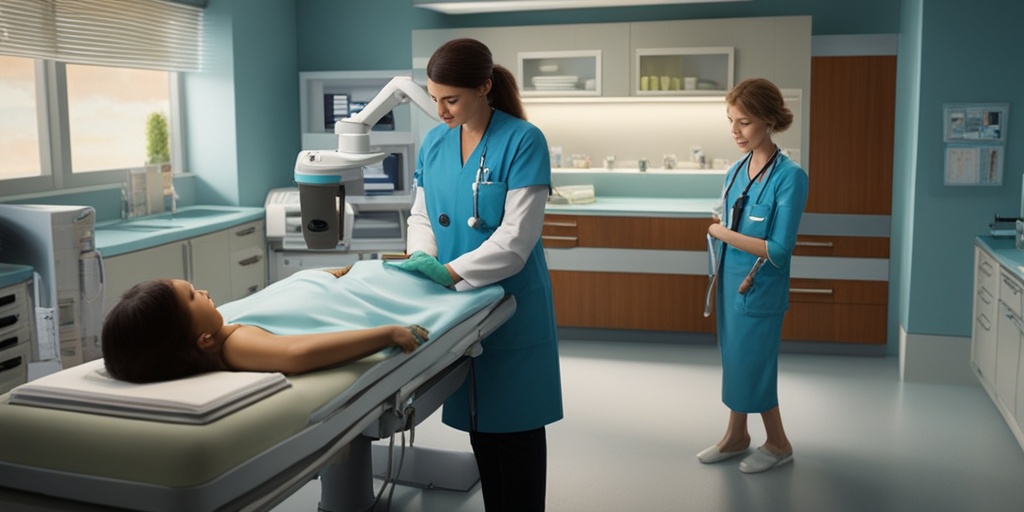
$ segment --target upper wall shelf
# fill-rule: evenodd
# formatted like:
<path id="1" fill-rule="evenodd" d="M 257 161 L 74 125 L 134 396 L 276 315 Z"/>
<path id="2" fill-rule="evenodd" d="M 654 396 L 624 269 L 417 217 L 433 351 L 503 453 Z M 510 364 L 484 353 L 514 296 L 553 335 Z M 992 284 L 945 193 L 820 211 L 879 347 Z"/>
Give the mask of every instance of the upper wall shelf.
<path id="1" fill-rule="evenodd" d="M 523 52 L 518 54 L 519 83 L 523 96 L 601 96 L 601 71 L 602 63 L 600 50 L 589 50 L 587 51 L 567 51 Z"/>
<path id="2" fill-rule="evenodd" d="M 723 94 L 732 88 L 734 79 L 734 47 L 692 47 L 690 48 L 663 48 L 637 49 L 633 81 L 634 94 L 638 96 L 714 95 Z"/>

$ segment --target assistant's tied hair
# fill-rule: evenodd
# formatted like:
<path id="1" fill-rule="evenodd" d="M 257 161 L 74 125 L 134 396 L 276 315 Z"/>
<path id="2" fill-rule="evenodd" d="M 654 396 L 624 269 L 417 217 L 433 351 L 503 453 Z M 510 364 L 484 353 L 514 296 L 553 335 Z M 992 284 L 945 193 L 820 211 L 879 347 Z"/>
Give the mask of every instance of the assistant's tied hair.
<path id="1" fill-rule="evenodd" d="M 427 64 L 427 76 L 433 82 L 444 85 L 462 88 L 477 88 L 488 79 L 492 79 L 492 86 L 488 96 L 489 104 L 494 108 L 521 119 L 526 119 L 525 112 L 520 99 L 518 86 L 514 75 L 505 67 L 495 64 L 490 49 L 482 42 L 468 38 L 461 38 L 446 42 L 434 52 Z"/>
<path id="2" fill-rule="evenodd" d="M 748 115 L 765 122 L 775 132 L 783 132 L 791 126 L 793 119 L 793 115 L 790 109 L 786 106 L 781 92 L 775 84 L 763 78 L 751 78 L 743 81 L 735 86 L 726 96 L 726 104 L 740 107 Z"/>

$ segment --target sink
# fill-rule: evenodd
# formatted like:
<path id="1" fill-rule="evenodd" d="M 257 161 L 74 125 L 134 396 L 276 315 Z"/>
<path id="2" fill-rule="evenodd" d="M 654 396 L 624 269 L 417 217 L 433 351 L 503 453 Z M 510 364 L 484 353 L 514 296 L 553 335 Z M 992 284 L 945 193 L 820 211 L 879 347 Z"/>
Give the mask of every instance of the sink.
<path id="1" fill-rule="evenodd" d="M 166 220 L 214 217 L 234 214 L 235 212 L 230 210 L 226 210 L 203 208 L 193 208 L 173 213 L 164 213 L 154 217 L 154 220 Z"/>

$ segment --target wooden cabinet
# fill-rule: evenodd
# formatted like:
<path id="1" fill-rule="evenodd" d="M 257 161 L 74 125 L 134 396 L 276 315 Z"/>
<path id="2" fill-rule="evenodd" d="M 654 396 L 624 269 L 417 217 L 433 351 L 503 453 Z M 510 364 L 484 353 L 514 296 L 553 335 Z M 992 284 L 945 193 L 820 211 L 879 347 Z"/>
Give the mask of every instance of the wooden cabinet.
<path id="1" fill-rule="evenodd" d="M 705 234 L 709 220 L 705 218 L 667 218 L 559 215 L 546 215 L 542 239 L 551 266 L 564 253 L 572 264 L 563 269 L 554 264 L 550 272 L 558 326 L 575 327 L 714 333 L 714 317 L 703 317 L 704 293 L 707 285 L 705 243 Z M 686 273 L 686 258 L 697 262 L 689 268 L 703 268 L 703 272 Z"/>
<path id="2" fill-rule="evenodd" d="M 809 154 L 808 167 L 810 179 L 806 212 L 828 213 L 887 215 L 891 214 L 896 81 L 896 56 L 841 56 L 837 57 L 812 57 L 811 62 L 811 80 Z"/>
<path id="3" fill-rule="evenodd" d="M 261 289 L 266 286 L 266 257 L 264 221 L 258 220 L 208 234 L 151 248 L 111 257 L 105 259 L 105 271 L 104 314 L 112 308 L 123 292 L 140 281 L 160 278 L 189 280 L 199 289 L 207 290 L 218 304 L 241 298 Z"/>

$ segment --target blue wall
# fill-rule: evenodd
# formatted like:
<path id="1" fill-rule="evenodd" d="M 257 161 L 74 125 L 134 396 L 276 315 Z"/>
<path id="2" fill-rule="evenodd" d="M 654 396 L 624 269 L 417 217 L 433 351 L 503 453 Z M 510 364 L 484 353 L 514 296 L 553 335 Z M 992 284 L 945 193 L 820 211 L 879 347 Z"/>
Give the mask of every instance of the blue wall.
<path id="1" fill-rule="evenodd" d="M 1024 141 L 1024 132 L 1014 126 L 1024 112 L 1019 107 L 1024 104 L 1024 67 L 1018 52 L 1024 48 L 1024 33 L 1018 23 L 1024 16 L 1024 3 L 1014 0 L 995 0 L 965 3 L 954 0 L 905 0 L 905 13 L 919 10 L 920 21 L 910 21 L 906 34 L 901 33 L 900 80 L 913 80 L 915 66 L 920 86 L 910 83 L 900 84 L 897 142 L 896 176 L 898 185 L 893 204 L 901 210 L 899 233 L 905 246 L 901 250 L 901 322 L 908 333 L 970 337 L 972 324 L 973 236 L 985 233 L 994 215 L 1011 216 L 1020 215 Z M 944 155 L 942 112 L 944 103 L 1010 103 L 1002 187 L 946 187 L 943 183 Z M 904 47 L 904 35 L 920 39 Z"/>
<path id="2" fill-rule="evenodd" d="M 300 149 L 299 104 L 295 9 L 292 0 L 210 0 L 204 16 L 204 71 L 185 74 L 187 162 L 187 170 L 196 174 L 195 203 L 261 206 L 270 188 L 291 185 L 294 160 Z"/>

